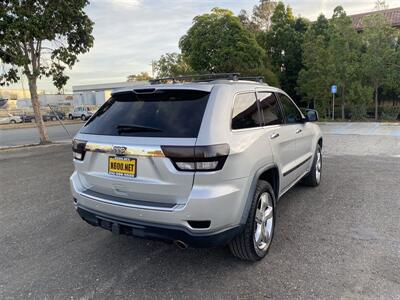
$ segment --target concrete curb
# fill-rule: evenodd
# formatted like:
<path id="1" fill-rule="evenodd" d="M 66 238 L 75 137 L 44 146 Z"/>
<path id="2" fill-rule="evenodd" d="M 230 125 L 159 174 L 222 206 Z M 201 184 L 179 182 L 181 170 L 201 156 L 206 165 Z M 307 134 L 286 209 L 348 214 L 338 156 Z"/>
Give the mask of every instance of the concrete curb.
<path id="1" fill-rule="evenodd" d="M 41 147 L 48 147 L 60 145 L 66 145 L 72 142 L 70 141 L 72 140 L 63 140 L 61 141 L 53 142 L 49 144 L 42 145 L 38 143 L 33 144 L 29 144 L 10 146 L 0 146 L 0 151 L 10 151 L 23 148 L 31 148 L 36 147 L 34 148 Z"/>
<path id="2" fill-rule="evenodd" d="M 375 124 L 393 126 L 400 126 L 400 122 L 349 122 L 340 122 L 342 121 L 329 122 L 323 121 L 325 122 L 320 121 L 322 122 L 317 122 L 318 125 L 339 125 L 356 124 Z"/>
<path id="3" fill-rule="evenodd" d="M 36 123 L 19 123 L 17 124 L 5 124 L 0 126 L 0 130 L 9 130 L 20 129 L 33 128 L 37 128 Z M 75 120 L 77 121 L 71 121 L 63 122 L 63 123 L 65 126 L 78 124 L 83 124 L 86 122 L 79 120 Z M 52 121 L 48 122 L 45 122 L 45 127 L 61 126 L 61 124 L 57 121 Z"/>

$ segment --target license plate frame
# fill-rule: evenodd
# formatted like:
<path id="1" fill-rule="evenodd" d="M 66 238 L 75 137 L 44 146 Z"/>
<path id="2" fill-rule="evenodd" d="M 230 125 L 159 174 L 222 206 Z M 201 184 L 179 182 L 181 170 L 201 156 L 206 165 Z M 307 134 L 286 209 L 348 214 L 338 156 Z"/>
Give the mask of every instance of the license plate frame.
<path id="1" fill-rule="evenodd" d="M 135 178 L 137 175 L 137 159 L 135 158 L 126 157 L 122 156 L 109 156 L 108 159 L 108 174 L 111 175 L 120 177 L 131 178 Z M 125 167 L 128 165 L 130 167 Z"/>

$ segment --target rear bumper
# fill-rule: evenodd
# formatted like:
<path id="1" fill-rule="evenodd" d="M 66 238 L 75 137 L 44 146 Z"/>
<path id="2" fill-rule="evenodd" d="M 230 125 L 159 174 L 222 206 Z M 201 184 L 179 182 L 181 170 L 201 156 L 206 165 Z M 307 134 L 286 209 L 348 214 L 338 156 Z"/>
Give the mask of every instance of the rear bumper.
<path id="1" fill-rule="evenodd" d="M 83 220 L 94 226 L 98 226 L 118 234 L 130 235 L 142 238 L 169 241 L 182 241 L 191 247 L 201 248 L 221 246 L 225 245 L 230 242 L 233 238 L 241 232 L 243 226 L 238 226 L 221 231 L 212 233 L 195 233 L 191 232 L 184 227 L 165 225 L 127 219 L 106 214 L 94 211 L 78 204 L 77 211 Z"/>
<path id="2" fill-rule="evenodd" d="M 76 205 L 94 212 L 108 216 L 113 216 L 117 219 L 124 220 L 134 220 L 134 223 L 155 224 L 162 224 L 163 227 L 170 228 L 182 228 L 187 232 L 194 236 L 201 235 L 212 235 L 219 232 L 225 231 L 240 225 L 245 203 L 244 199 L 247 192 L 245 188 L 247 182 L 247 178 L 236 179 L 228 182 L 214 183 L 207 185 L 194 185 L 189 196 L 185 204 L 178 204 L 171 207 L 162 206 L 158 203 L 152 202 L 127 199 L 121 199 L 103 194 L 95 193 L 88 193 L 87 187 L 83 185 L 78 173 L 74 172 L 70 179 L 72 196 L 76 201 Z M 197 221 L 204 222 L 208 222 L 208 226 L 201 226 L 192 223 Z"/>

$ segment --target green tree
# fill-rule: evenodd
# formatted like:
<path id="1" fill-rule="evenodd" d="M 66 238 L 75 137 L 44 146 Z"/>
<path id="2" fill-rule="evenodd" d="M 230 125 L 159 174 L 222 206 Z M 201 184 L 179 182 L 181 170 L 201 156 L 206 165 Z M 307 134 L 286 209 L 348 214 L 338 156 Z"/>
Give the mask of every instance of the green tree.
<path id="1" fill-rule="evenodd" d="M 251 16 L 248 15 L 247 11 L 243 10 L 239 13 L 239 18 L 245 27 L 251 31 L 255 33 L 262 31 L 268 31 L 271 26 L 271 19 L 277 3 L 275 1 L 267 0 L 260 0 L 258 5 L 253 6 L 253 11 Z"/>
<path id="2" fill-rule="evenodd" d="M 359 79 L 360 75 L 359 72 L 361 52 L 361 41 L 360 36 L 356 31 L 353 26 L 351 18 L 347 16 L 344 10 L 341 6 L 335 8 L 330 25 L 330 38 L 328 47 L 329 51 L 330 65 L 332 69 L 334 82 L 338 86 L 341 102 L 341 108 L 342 120 L 345 116 L 346 94 L 349 88 L 354 81 Z"/>
<path id="3" fill-rule="evenodd" d="M 146 72 L 142 72 L 134 75 L 129 75 L 127 79 L 128 82 L 133 81 L 147 81 L 152 79 L 152 77 Z"/>
<path id="4" fill-rule="evenodd" d="M 49 139 L 41 115 L 37 89 L 37 79 L 43 77 L 52 77 L 55 86 L 60 89 L 64 86 L 69 78 L 64 74 L 65 68 L 71 68 L 78 60 L 77 56 L 88 51 L 92 47 L 94 39 L 92 35 L 93 23 L 84 11 L 85 6 L 90 2 L 87 0 L 2 0 L 0 6 L 0 59 L 4 66 L 0 79 L 1 85 L 19 81 L 18 68 L 22 68 L 24 74 L 28 80 L 32 104 L 37 122 L 41 143 L 48 143 Z"/>
<path id="5" fill-rule="evenodd" d="M 332 83 L 332 78 L 331 69 L 328 62 L 330 61 L 328 48 L 329 38 L 329 21 L 324 15 L 320 15 L 317 20 L 309 28 L 305 34 L 302 47 L 303 53 L 303 67 L 299 74 L 297 83 L 298 85 L 297 92 L 307 100 L 309 106 L 311 101 L 314 108 L 328 116 L 330 112 L 330 87 Z"/>
<path id="6" fill-rule="evenodd" d="M 296 95 L 296 91 L 298 75 L 303 66 L 302 65 L 302 45 L 305 33 L 309 25 L 307 20 L 302 18 L 296 19 L 293 15 L 292 9 L 288 6 L 287 7 L 280 1 L 276 6 L 273 14 L 271 18 L 272 25 L 270 30 L 265 33 L 265 38 L 263 44 L 270 58 L 273 69 L 278 75 L 282 88 L 286 91 L 293 97 Z"/>
<path id="7" fill-rule="evenodd" d="M 256 35 L 261 31 L 260 26 L 254 22 L 253 22 L 251 14 L 250 16 L 246 10 L 241 10 L 238 16 L 239 19 L 243 26 L 248 30 Z"/>
<path id="8" fill-rule="evenodd" d="M 396 54 L 396 42 L 397 38 L 395 29 L 392 28 L 384 15 L 378 13 L 364 18 L 363 23 L 365 28 L 362 36 L 364 44 L 365 52 L 362 57 L 363 72 L 368 81 L 374 89 L 375 101 L 375 119 L 378 120 L 379 94 L 379 89 L 386 84 L 390 86 L 396 76 L 397 69 L 395 68 Z"/>
<path id="9" fill-rule="evenodd" d="M 261 68 L 257 68 L 249 70 L 245 70 L 241 72 L 241 75 L 245 77 L 247 76 L 251 77 L 255 77 L 260 76 L 264 77 L 264 81 L 268 84 L 275 87 L 279 87 L 280 85 L 279 79 L 276 75 L 270 68 L 266 67 L 259 67 Z"/>
<path id="10" fill-rule="evenodd" d="M 352 119 L 356 120 L 360 120 L 366 117 L 367 112 L 367 108 L 371 103 L 372 105 L 373 90 L 370 86 L 363 84 L 362 80 L 358 80 L 351 83 L 348 94 L 347 98 L 351 108 Z"/>
<path id="11" fill-rule="evenodd" d="M 193 25 L 181 39 L 179 45 L 185 58 L 194 71 L 199 72 L 209 72 L 213 73 L 228 72 L 241 72 L 248 70 L 256 69 L 264 65 L 265 52 L 258 44 L 253 34 L 243 26 L 238 17 L 234 16 L 232 12 L 228 10 L 218 8 L 214 8 L 211 13 L 205 14 L 195 17 Z"/>
<path id="12" fill-rule="evenodd" d="M 193 72 L 191 68 L 182 55 L 178 53 L 167 53 L 163 55 L 154 64 L 154 70 L 158 77 L 162 78 L 169 77 L 173 77 L 181 75 L 185 75 L 189 74 Z"/>
<path id="13" fill-rule="evenodd" d="M 330 37 L 329 26 L 329 21 L 322 13 L 318 18 L 316 22 L 312 24 L 313 25 L 309 28 L 314 31 L 313 32 L 315 36 L 321 36 L 323 37 L 325 42 L 328 42 Z"/>
<path id="14" fill-rule="evenodd" d="M 395 46 L 395 56 L 393 65 L 392 65 L 395 70 L 394 82 L 396 82 L 396 84 L 392 85 L 391 88 L 399 93 L 400 93 L 400 85 L 397 83 L 400 82 L 400 32 L 397 32 L 397 42 Z"/>
<path id="15" fill-rule="evenodd" d="M 284 5 L 283 2 L 279 2 L 276 7 L 274 13 L 271 18 L 272 25 L 271 26 L 271 30 L 266 32 L 266 43 L 264 46 L 272 60 L 272 64 L 279 70 L 283 69 L 285 65 L 286 59 L 285 59 L 287 50 L 293 42 L 295 34 L 294 26 L 295 22 L 295 18 L 291 8 Z"/>

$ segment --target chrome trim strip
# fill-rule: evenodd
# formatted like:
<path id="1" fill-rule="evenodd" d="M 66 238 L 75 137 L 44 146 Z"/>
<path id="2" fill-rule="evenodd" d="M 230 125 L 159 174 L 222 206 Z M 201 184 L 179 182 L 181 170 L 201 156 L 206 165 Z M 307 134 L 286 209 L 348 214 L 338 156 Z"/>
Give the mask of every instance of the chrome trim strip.
<path id="1" fill-rule="evenodd" d="M 302 162 L 297 165 L 291 169 L 287 171 L 283 174 L 284 177 L 288 175 L 294 171 L 296 170 L 307 162 L 313 157 L 311 156 L 310 156 Z"/>
<path id="2" fill-rule="evenodd" d="M 122 146 L 126 148 L 124 155 L 129 156 L 135 156 L 156 157 L 165 157 L 165 156 L 160 147 L 148 146 L 141 146 Z M 117 154 L 114 149 L 114 145 L 118 147 L 121 145 L 116 145 L 106 144 L 87 142 L 85 150 L 88 151 L 93 152 L 113 154 Z"/>
<path id="3" fill-rule="evenodd" d="M 147 210 L 151 210 L 164 211 L 171 212 L 175 210 L 179 205 L 175 205 L 172 207 L 162 207 L 152 206 L 133 204 L 125 203 L 117 201 L 110 200 L 98 197 L 94 195 L 90 195 L 85 193 L 85 191 L 81 192 L 79 192 L 79 195 L 89 199 L 112 205 L 121 206 L 131 208 Z"/>

